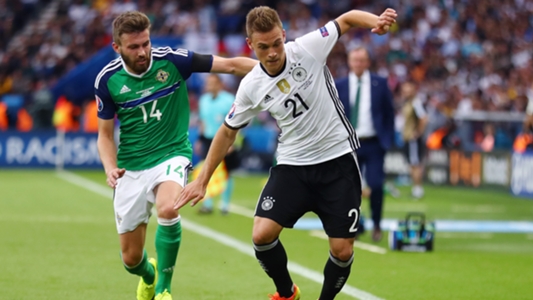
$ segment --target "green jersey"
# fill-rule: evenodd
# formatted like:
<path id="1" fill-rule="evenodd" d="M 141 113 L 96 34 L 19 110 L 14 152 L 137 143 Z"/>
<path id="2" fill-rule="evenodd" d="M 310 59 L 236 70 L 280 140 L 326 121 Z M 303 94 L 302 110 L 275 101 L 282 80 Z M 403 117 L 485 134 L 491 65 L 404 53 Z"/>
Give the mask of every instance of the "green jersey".
<path id="1" fill-rule="evenodd" d="M 98 117 L 102 119 L 113 119 L 116 114 L 120 123 L 120 135 L 117 158 L 118 167 L 130 170 L 142 170 L 151 168 L 166 160 L 176 156 L 183 156 L 192 159 L 192 148 L 188 136 L 189 119 L 190 109 L 186 81 L 193 71 L 192 62 L 194 53 L 184 49 L 173 50 L 169 47 L 163 48 L 152 48 L 150 68 L 144 73 L 139 75 L 130 73 L 126 68 L 123 61 L 120 57 L 110 62 L 98 75 L 95 82 L 95 92 L 98 110 Z"/>

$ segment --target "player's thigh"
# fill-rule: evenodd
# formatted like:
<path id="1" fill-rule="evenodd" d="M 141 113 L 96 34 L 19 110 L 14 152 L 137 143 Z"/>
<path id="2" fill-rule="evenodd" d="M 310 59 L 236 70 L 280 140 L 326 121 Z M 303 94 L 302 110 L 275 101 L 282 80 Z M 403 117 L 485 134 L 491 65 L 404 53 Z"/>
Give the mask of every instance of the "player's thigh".
<path id="1" fill-rule="evenodd" d="M 156 203 L 158 210 L 162 207 L 172 206 L 175 201 L 188 181 L 188 175 L 191 168 L 191 161 L 187 158 L 182 156 L 178 156 L 169 159 L 148 170 L 147 173 L 149 180 L 148 186 L 149 194 L 149 200 Z"/>
<path id="2" fill-rule="evenodd" d="M 149 201 L 147 196 L 148 192 L 145 175 L 143 171 L 126 171 L 123 177 L 118 180 L 113 199 L 113 203 L 115 214 L 116 227 L 119 234 L 122 234 L 133 231 L 141 224 L 148 223 L 151 214 L 151 210 L 153 203 Z"/>
<path id="3" fill-rule="evenodd" d="M 355 157 L 350 153 L 334 160 L 334 164 L 329 164 L 330 171 L 331 177 L 324 177 L 322 182 L 316 182 L 320 187 L 320 193 L 314 199 L 316 207 L 315 213 L 318 215 L 322 222 L 327 235 L 331 238 L 354 238 L 360 217 L 361 195 L 362 191 L 360 173 Z"/>
<path id="4" fill-rule="evenodd" d="M 267 218 L 276 222 L 283 227 L 292 228 L 298 219 L 307 212 L 312 210 L 312 201 L 310 201 L 313 196 L 309 188 L 306 184 L 298 175 L 298 167 L 283 165 L 279 165 L 271 168 L 268 180 L 262 191 L 256 207 L 255 215 L 263 218 Z"/>

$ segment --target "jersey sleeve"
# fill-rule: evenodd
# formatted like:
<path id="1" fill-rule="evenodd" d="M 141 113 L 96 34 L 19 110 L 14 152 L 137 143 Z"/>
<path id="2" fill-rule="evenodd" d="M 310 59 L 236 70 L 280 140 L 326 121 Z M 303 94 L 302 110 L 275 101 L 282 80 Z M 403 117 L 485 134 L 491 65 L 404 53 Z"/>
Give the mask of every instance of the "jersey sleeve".
<path id="1" fill-rule="evenodd" d="M 240 129 L 245 127 L 261 110 L 259 106 L 255 106 L 250 98 L 242 87 L 242 82 L 241 84 L 241 88 L 238 89 L 235 99 L 225 119 L 224 124 L 232 129 Z"/>
<path id="2" fill-rule="evenodd" d="M 320 28 L 301 37 L 296 39 L 295 42 L 299 45 L 318 61 L 325 63 L 328 56 L 330 52 L 340 36 L 340 27 L 336 21 L 329 21 L 325 26 Z"/>
<path id="3" fill-rule="evenodd" d="M 158 48 L 154 51 L 154 56 L 161 55 L 165 55 L 166 58 L 174 64 L 179 71 L 184 80 L 188 79 L 193 71 L 193 58 L 194 52 L 181 48 L 173 50 L 173 49 L 167 46 L 168 47 Z"/>
<path id="4" fill-rule="evenodd" d="M 114 118 L 116 112 L 116 108 L 115 104 L 112 99 L 106 83 L 106 81 L 101 80 L 95 83 L 95 98 L 97 106 L 97 114 L 98 118 L 103 119 L 109 120 Z"/>

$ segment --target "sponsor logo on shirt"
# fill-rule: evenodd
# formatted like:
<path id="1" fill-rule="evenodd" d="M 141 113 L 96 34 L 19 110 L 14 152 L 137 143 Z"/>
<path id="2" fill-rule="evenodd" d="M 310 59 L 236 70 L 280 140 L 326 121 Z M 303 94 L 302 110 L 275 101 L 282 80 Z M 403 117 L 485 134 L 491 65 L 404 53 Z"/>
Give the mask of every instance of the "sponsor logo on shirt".
<path id="1" fill-rule="evenodd" d="M 289 94 L 291 86 L 290 85 L 286 79 L 282 79 L 276 84 L 280 91 L 285 94 Z"/>
<path id="2" fill-rule="evenodd" d="M 102 100 L 96 95 L 96 103 L 98 112 L 101 112 L 103 109 L 104 108 L 104 104 Z"/>
<path id="3" fill-rule="evenodd" d="M 161 82 L 164 83 L 166 82 L 169 76 L 169 73 L 161 69 L 157 71 L 156 79 Z"/>
<path id="4" fill-rule="evenodd" d="M 233 104 L 228 114 L 228 118 L 231 119 L 234 117 L 236 106 L 235 108 L 235 104 Z"/>
<path id="5" fill-rule="evenodd" d="M 136 94 L 141 94 L 141 97 L 145 97 L 150 95 L 152 94 L 151 90 L 155 88 L 153 85 L 152 87 L 150 87 L 146 89 L 136 92 Z"/>
<path id="6" fill-rule="evenodd" d="M 272 100 L 274 99 L 274 98 L 267 94 L 264 98 L 263 100 L 265 104 L 266 104 Z"/>
<path id="7" fill-rule="evenodd" d="M 322 36 L 322 37 L 326 37 L 329 36 L 329 33 L 326 27 L 324 27 L 326 26 L 322 27 L 319 29 Z"/>
<path id="8" fill-rule="evenodd" d="M 131 91 L 131 89 L 130 89 L 125 85 L 121 88 L 120 93 L 121 94 L 123 94 Z"/>

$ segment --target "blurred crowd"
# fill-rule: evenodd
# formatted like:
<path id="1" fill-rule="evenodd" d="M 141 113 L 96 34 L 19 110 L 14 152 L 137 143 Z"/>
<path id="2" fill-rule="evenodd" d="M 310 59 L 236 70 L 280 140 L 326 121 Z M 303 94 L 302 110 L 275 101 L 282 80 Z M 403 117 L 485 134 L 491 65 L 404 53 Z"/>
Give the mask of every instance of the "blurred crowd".
<path id="1" fill-rule="evenodd" d="M 49 91 L 56 81 L 83 61 L 111 43 L 111 23 L 114 17 L 124 11 L 137 10 L 145 12 L 151 20 L 153 36 L 183 36 L 194 49 L 194 39 L 206 49 L 223 56 L 253 55 L 245 44 L 244 26 L 246 13 L 256 5 L 268 5 L 278 10 L 289 40 L 316 29 L 344 12 L 354 8 L 379 14 L 388 6 L 398 11 L 398 22 L 388 35 L 377 36 L 366 30 L 354 30 L 343 36 L 330 55 L 328 64 L 334 77 L 347 76 L 346 52 L 350 49 L 363 44 L 371 54 L 373 71 L 387 77 L 395 98 L 397 109 L 402 105 L 399 90 L 400 83 L 411 80 L 419 84 L 419 91 L 430 117 L 429 132 L 449 125 L 454 117 L 466 116 L 476 111 L 524 112 L 528 95 L 532 96 L 533 68 L 531 56 L 533 48 L 533 0 L 309 0 L 287 1 L 249 0 L 93 0 L 0 0 L 0 91 L 1 103 L 22 102 L 30 116 L 43 116 L 51 122 L 39 121 L 32 128 L 53 127 L 53 118 L 42 110 L 53 108 L 57 101 Z M 504 125 L 494 124 L 493 131 L 502 128 L 511 136 L 519 130 L 516 124 Z M 201 91 L 192 89 L 191 94 L 191 107 L 196 108 L 196 102 Z M 11 114 L 8 127 L 17 127 L 18 116 Z M 229 90 L 234 91 L 238 85 L 229 78 L 226 82 Z M 474 124 L 472 130 L 482 133 L 488 129 Z M 264 116 L 257 122 L 270 124 L 268 117 Z M 81 122 L 85 110 L 82 106 L 81 112 L 76 110 Z"/>

